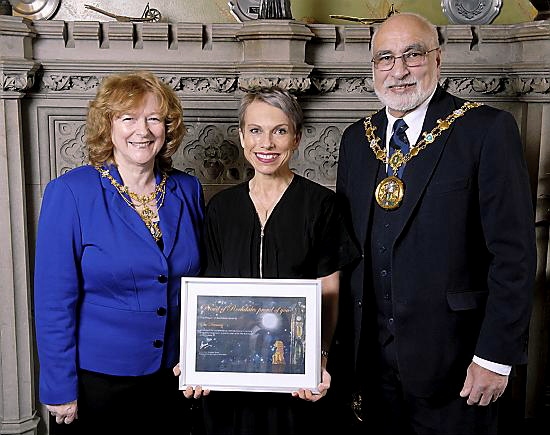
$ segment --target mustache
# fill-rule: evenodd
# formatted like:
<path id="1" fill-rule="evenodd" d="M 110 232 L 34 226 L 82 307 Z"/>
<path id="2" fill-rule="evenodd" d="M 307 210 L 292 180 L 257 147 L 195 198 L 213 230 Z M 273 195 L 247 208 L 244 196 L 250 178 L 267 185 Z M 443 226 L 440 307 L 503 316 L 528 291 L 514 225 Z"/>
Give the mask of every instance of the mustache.
<path id="1" fill-rule="evenodd" d="M 386 88 L 389 88 L 403 86 L 412 86 L 417 84 L 416 81 L 395 81 L 390 82 L 386 81 L 384 84 L 385 89 Z"/>

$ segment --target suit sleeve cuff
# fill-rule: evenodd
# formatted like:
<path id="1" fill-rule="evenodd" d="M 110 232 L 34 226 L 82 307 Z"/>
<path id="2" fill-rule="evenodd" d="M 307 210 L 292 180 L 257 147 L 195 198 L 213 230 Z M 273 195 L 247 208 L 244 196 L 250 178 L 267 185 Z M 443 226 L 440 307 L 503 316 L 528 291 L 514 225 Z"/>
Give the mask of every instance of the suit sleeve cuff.
<path id="1" fill-rule="evenodd" d="M 473 358 L 473 362 L 486 369 L 501 375 L 507 376 L 510 374 L 512 366 L 508 365 L 501 364 L 490 361 L 474 356 Z"/>

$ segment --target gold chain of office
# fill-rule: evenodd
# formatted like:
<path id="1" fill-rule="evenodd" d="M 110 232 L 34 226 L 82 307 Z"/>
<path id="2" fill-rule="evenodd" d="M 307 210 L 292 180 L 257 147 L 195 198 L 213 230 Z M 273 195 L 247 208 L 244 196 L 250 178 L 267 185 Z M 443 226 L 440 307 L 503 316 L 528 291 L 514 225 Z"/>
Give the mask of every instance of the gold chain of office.
<path id="1" fill-rule="evenodd" d="M 391 210 L 400 206 L 404 195 L 404 184 L 402 180 L 397 177 L 398 169 L 417 155 L 446 130 L 450 127 L 452 123 L 462 116 L 470 109 L 480 107 L 482 103 L 466 101 L 461 108 L 455 110 L 443 120 L 437 119 L 437 125 L 428 133 L 422 131 L 422 139 L 415 144 L 411 146 L 408 152 L 404 154 L 399 150 L 395 151 L 390 158 L 389 150 L 382 149 L 379 144 L 381 139 L 374 134 L 377 127 L 372 125 L 371 120 L 371 116 L 365 118 L 364 125 L 366 137 L 373 152 L 376 158 L 391 167 L 394 174 L 383 179 L 378 185 L 375 191 L 375 197 L 378 204 L 383 208 L 387 210 Z"/>
<path id="2" fill-rule="evenodd" d="M 109 180 L 126 203 L 129 206 L 137 212 L 157 243 L 162 237 L 162 232 L 158 224 L 159 218 L 158 211 L 162 206 L 164 202 L 166 187 L 167 174 L 163 172 L 161 182 L 157 185 L 152 193 L 144 195 L 139 195 L 129 190 L 127 186 L 122 185 L 115 180 L 108 170 L 98 166 L 94 166 L 101 175 Z M 154 202 L 156 206 L 156 211 L 153 211 L 149 205 Z M 127 199 L 127 194 L 131 200 Z"/>

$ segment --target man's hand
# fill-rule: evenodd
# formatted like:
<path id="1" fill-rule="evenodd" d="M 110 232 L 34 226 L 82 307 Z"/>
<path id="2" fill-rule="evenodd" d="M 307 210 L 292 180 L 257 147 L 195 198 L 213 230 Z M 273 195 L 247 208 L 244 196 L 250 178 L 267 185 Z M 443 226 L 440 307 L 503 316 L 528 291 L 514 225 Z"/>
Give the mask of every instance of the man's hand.
<path id="1" fill-rule="evenodd" d="M 61 423 L 69 424 L 78 418 L 77 411 L 77 400 L 71 402 L 63 404 L 57 405 L 45 405 L 51 415 L 55 417 L 58 424 L 63 424 Z"/>
<path id="2" fill-rule="evenodd" d="M 498 374 L 482 367 L 472 362 L 467 369 L 467 373 L 463 388 L 460 393 L 461 397 L 467 398 L 467 405 L 473 405 L 486 406 L 495 401 L 502 395 L 506 388 L 508 381 L 508 376 Z"/>
<path id="3" fill-rule="evenodd" d="M 322 380 L 318 387 L 319 393 L 314 393 L 308 389 L 299 389 L 298 391 L 292 392 L 292 395 L 301 399 L 314 402 L 320 399 L 325 396 L 331 384 L 331 377 L 327 370 L 322 366 L 321 370 L 322 372 Z"/>

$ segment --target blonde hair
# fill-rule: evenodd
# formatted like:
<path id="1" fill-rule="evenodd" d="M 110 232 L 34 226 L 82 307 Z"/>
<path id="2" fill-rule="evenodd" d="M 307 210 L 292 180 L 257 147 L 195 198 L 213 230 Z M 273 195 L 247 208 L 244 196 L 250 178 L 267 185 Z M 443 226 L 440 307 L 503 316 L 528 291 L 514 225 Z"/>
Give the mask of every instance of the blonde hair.
<path id="1" fill-rule="evenodd" d="M 140 106 L 149 92 L 155 95 L 159 104 L 159 113 L 163 119 L 166 131 L 166 138 L 163 146 L 156 157 L 157 166 L 163 171 L 169 171 L 172 167 L 172 157 L 181 145 L 185 132 L 181 102 L 174 90 L 150 72 L 144 71 L 139 71 L 128 73 L 110 75 L 103 80 L 94 99 L 89 104 L 86 125 L 86 144 L 88 148 L 88 158 L 91 165 L 101 165 L 107 163 L 115 163 L 113 155 L 114 146 L 111 137 L 113 119 Z"/>

